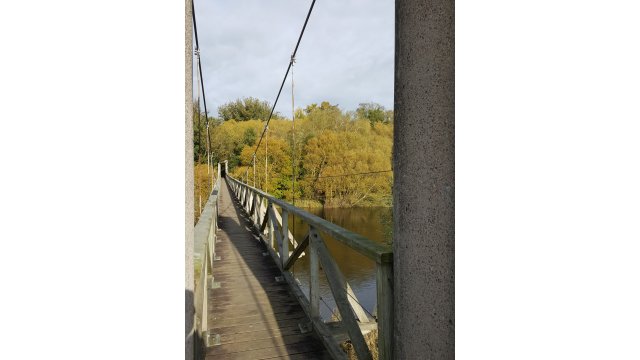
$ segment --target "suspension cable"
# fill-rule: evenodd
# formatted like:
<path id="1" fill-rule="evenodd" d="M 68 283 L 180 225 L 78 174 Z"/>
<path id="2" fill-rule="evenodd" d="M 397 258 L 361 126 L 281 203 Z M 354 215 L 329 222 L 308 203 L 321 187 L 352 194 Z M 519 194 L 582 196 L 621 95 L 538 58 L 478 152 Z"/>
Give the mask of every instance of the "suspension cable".
<path id="1" fill-rule="evenodd" d="M 294 85 L 293 66 L 295 63 L 295 58 L 292 54 L 291 63 L 292 64 L 291 71 L 291 87 L 292 109 L 292 205 L 295 206 L 295 186 L 296 172 L 295 153 L 296 149 L 295 144 L 295 113 L 294 90 Z M 292 214 L 294 217 L 292 224 L 292 234 L 295 234 L 295 215 Z"/>
<path id="2" fill-rule="evenodd" d="M 295 113 L 294 90 L 294 79 L 293 66 L 295 63 L 295 59 L 292 55 L 291 62 L 292 65 L 291 70 L 291 88 L 292 110 L 292 203 L 295 207 L 295 182 L 296 175 L 295 152 Z"/>
<path id="3" fill-rule="evenodd" d="M 317 179 L 327 178 L 342 177 L 350 176 L 363 175 L 377 174 L 382 173 L 391 172 L 394 170 L 390 169 L 388 170 L 374 171 L 368 172 L 354 173 L 350 174 L 330 175 L 317 177 Z"/>
<path id="4" fill-rule="evenodd" d="M 266 192 L 268 192 L 268 141 L 268 124 L 267 124 L 264 131 L 265 137 L 265 171 L 264 190 Z"/>
<path id="5" fill-rule="evenodd" d="M 292 65 L 303 35 L 305 31 L 306 27 L 316 1 L 317 0 L 313 0 L 311 4 L 303 26 L 300 34 L 293 52 L 284 77 L 281 84 L 277 95 L 271 110 L 264 129 L 254 151 L 254 155 L 256 153 L 268 128 L 268 125 L 273 115 L 276 106 L 280 96 L 288 75 L 291 69 Z"/>
<path id="6" fill-rule="evenodd" d="M 194 34 L 196 45 L 195 51 L 197 60 L 198 68 L 199 79 L 202 92 L 203 100 L 203 104 L 205 112 L 205 120 L 207 136 L 207 155 L 210 159 L 210 152 L 211 146 L 209 128 L 209 122 L 205 91 L 202 73 L 200 54 L 199 42 L 197 30 L 197 24 L 196 19 L 194 1 L 191 2 L 192 8 L 192 18 L 193 22 Z M 213 170 L 212 173 L 212 181 L 213 183 Z"/>
<path id="7" fill-rule="evenodd" d="M 198 142 L 200 141 L 201 135 L 201 119 L 200 98 L 200 94 L 201 90 L 200 83 L 200 74 L 197 70 L 196 72 L 197 94 L 197 113 L 198 119 L 197 123 L 198 137 Z M 198 59 L 199 55 L 199 50 L 195 50 L 194 54 Z M 207 161 L 207 166 L 208 168 L 209 164 Z M 200 161 L 200 156 L 198 158 Z M 209 168 L 208 170 L 208 175 L 209 173 Z"/>

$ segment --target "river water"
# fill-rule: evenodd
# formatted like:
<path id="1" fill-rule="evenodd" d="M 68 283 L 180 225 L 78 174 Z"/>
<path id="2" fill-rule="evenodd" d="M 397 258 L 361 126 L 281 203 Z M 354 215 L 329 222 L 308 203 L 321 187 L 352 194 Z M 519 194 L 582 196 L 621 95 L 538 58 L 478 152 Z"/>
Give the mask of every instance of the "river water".
<path id="1" fill-rule="evenodd" d="M 391 244 L 392 209 L 388 207 L 368 207 L 364 208 L 334 208 L 330 209 L 316 208 L 309 208 L 305 210 L 337 225 L 368 238 L 378 243 Z M 376 293 L 375 262 L 360 254 L 343 244 L 321 232 L 329 251 L 352 288 L 359 302 L 368 312 L 373 313 L 376 305 Z M 325 320 L 329 319 L 336 306 L 329 287 L 322 271 L 321 272 L 320 282 L 321 288 L 320 293 L 322 298 L 320 303 L 321 315 Z M 295 263 L 293 271 L 308 297 L 309 272 L 309 256 L 304 256 Z M 309 227 L 300 220 L 289 216 L 289 228 L 297 240 L 301 241 L 308 232 Z"/>

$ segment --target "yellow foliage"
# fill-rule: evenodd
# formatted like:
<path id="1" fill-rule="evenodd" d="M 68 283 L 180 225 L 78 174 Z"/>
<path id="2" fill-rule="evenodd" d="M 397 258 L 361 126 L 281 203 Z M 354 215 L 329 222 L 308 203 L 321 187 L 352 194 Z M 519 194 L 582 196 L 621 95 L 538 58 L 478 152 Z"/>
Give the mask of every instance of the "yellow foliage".
<path id="1" fill-rule="evenodd" d="M 255 176 L 252 156 L 264 129 L 265 122 L 259 120 L 239 121 L 227 121 L 211 129 L 212 150 L 216 161 L 229 160 L 231 175 L 290 202 L 293 196 L 292 188 L 294 168 L 293 156 L 293 142 L 295 138 L 295 199 L 305 201 L 319 201 L 326 207 L 390 205 L 393 174 L 389 171 L 392 163 L 393 123 L 377 122 L 373 124 L 364 119 L 353 119 L 349 114 L 343 114 L 337 107 L 324 105 L 305 114 L 298 109 L 294 133 L 291 120 L 273 118 L 269 124 L 268 135 L 262 141 L 256 153 Z M 268 147 L 268 169 L 265 182 L 265 143 Z"/>
<path id="2" fill-rule="evenodd" d="M 211 169 L 207 170 L 207 164 L 195 164 L 194 169 L 194 205 L 195 223 L 197 223 L 200 214 L 205 205 L 212 190 L 212 174 L 216 175 L 217 171 L 217 167 L 215 167 L 213 173 Z"/>

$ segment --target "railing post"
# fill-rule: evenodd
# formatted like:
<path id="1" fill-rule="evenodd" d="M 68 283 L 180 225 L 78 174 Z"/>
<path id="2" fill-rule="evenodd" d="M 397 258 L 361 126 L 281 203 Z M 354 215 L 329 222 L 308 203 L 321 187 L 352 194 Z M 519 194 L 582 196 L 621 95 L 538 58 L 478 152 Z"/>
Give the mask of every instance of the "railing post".
<path id="1" fill-rule="evenodd" d="M 205 249 L 203 257 L 204 257 L 203 265 L 201 271 L 202 273 L 201 280 L 198 286 L 202 288 L 202 306 L 201 321 L 200 334 L 206 345 L 206 341 L 208 326 L 208 263 L 208 254 L 209 248 Z"/>
<path id="2" fill-rule="evenodd" d="M 267 221 L 268 239 L 268 243 L 272 250 L 273 249 L 275 248 L 274 243 L 274 233 L 273 222 L 270 220 Z M 270 206 L 273 209 L 273 205 L 270 200 L 268 200 L 267 205 L 266 211 L 268 214 Z M 272 210 L 275 212 L 275 209 Z M 274 219 L 271 220 L 275 220 L 275 217 Z"/>
<path id="3" fill-rule="evenodd" d="M 262 196 L 258 195 L 256 197 L 256 203 L 254 212 L 255 218 L 256 219 L 255 222 L 257 225 L 259 227 L 261 223 L 261 218 L 260 214 L 261 208 L 261 197 Z"/>
<path id="4" fill-rule="evenodd" d="M 259 222 L 257 212 L 257 204 L 258 204 L 257 200 L 258 196 L 257 193 L 254 192 L 253 201 L 253 209 L 252 218 L 254 223 L 258 223 Z"/>
<path id="5" fill-rule="evenodd" d="M 309 242 L 310 270 L 310 287 L 309 292 L 311 318 L 320 318 L 319 307 L 319 301 L 320 297 L 319 288 L 319 262 L 317 242 L 321 241 L 317 235 L 315 228 L 310 225 Z"/>
<path id="6" fill-rule="evenodd" d="M 262 210 L 264 199 L 263 195 L 262 197 L 261 195 L 258 202 L 258 213 L 259 217 L 258 226 L 260 226 L 264 220 L 265 215 L 266 217 L 266 211 L 263 215 Z"/>
<path id="7" fill-rule="evenodd" d="M 289 249 L 288 226 L 288 211 L 283 208 L 282 211 L 282 245 L 280 248 L 281 269 L 284 269 L 284 266 L 288 259 L 289 253 Z"/>
<path id="8" fill-rule="evenodd" d="M 393 297 L 393 263 L 376 263 L 377 302 L 378 344 L 378 352 L 380 360 L 388 360 L 393 359 Z"/>
<path id="9" fill-rule="evenodd" d="M 209 254 L 208 254 L 211 261 L 215 256 L 215 242 L 213 241 L 214 233 L 213 227 L 213 222 L 214 220 L 212 218 L 212 222 L 209 228 L 207 239 L 207 247 Z M 214 216 L 213 213 L 212 216 Z"/>

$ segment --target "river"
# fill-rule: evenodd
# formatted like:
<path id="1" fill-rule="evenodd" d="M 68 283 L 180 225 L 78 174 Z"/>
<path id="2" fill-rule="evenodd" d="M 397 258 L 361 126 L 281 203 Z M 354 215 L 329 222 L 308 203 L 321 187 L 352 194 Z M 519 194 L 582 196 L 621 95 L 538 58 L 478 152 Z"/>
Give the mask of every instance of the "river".
<path id="1" fill-rule="evenodd" d="M 390 244 L 391 240 L 392 219 L 391 217 L 392 209 L 388 207 L 365 207 L 361 208 L 333 208 L 329 209 L 317 208 L 309 208 L 305 210 L 335 224 L 379 243 Z M 368 312 L 373 313 L 376 305 L 376 293 L 375 262 L 360 254 L 329 236 L 321 233 L 329 250 L 343 274 L 353 289 L 358 301 Z M 322 299 L 320 303 L 321 314 L 324 320 L 330 319 L 332 309 L 337 309 L 325 277 L 321 271 L 320 283 L 321 287 L 320 295 Z M 293 271 L 308 297 L 309 271 L 309 256 L 304 256 L 296 262 Z M 308 226 L 301 221 L 290 216 L 289 221 L 289 228 L 299 242 L 308 233 Z"/>

